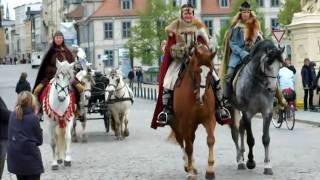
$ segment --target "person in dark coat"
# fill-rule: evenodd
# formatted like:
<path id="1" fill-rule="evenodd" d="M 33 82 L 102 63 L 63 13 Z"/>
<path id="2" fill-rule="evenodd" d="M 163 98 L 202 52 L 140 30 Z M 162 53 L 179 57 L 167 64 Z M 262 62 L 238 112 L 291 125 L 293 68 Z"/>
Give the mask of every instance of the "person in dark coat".
<path id="1" fill-rule="evenodd" d="M 301 70 L 302 81 L 304 92 L 304 110 L 307 111 L 308 109 L 308 96 L 309 98 L 309 107 L 312 111 L 314 109 L 313 102 L 313 96 L 314 84 L 313 75 L 310 63 L 310 60 L 307 58 L 304 59 L 304 64 Z"/>
<path id="2" fill-rule="evenodd" d="M 143 74 L 141 68 L 137 70 L 136 74 L 138 86 L 138 88 L 142 88 L 143 78 Z"/>
<path id="3" fill-rule="evenodd" d="M 315 83 L 316 85 L 316 93 L 319 94 L 320 90 L 320 67 L 319 65 L 319 69 L 317 74 Z M 319 100 L 318 104 L 320 107 L 320 97 L 319 95 Z"/>
<path id="4" fill-rule="evenodd" d="M 23 91 L 31 91 L 30 83 L 27 80 L 27 73 L 23 72 L 22 72 L 20 76 L 20 78 L 16 86 L 16 93 L 18 94 Z"/>
<path id="5" fill-rule="evenodd" d="M 128 74 L 129 84 L 130 88 L 133 88 L 133 84 L 134 78 L 135 77 L 133 69 L 131 69 L 131 70 Z"/>
<path id="6" fill-rule="evenodd" d="M 33 94 L 39 98 L 39 97 L 41 93 L 44 88 L 54 76 L 57 70 L 56 63 L 57 60 L 61 62 L 64 61 L 68 61 L 68 63 L 71 63 L 75 61 L 75 60 L 71 52 L 67 47 L 64 42 L 64 38 L 63 34 L 59 31 L 57 31 L 54 36 L 52 44 L 48 51 L 44 57 L 39 69 L 38 73 L 33 89 Z M 75 87 L 78 93 L 78 95 L 84 91 L 84 87 L 76 78 L 72 81 L 73 87 Z"/>
<path id="7" fill-rule="evenodd" d="M 8 135 L 7 164 L 9 172 L 16 174 L 18 180 L 39 180 L 41 175 L 44 171 L 41 154 L 40 150 L 38 146 L 42 145 L 43 141 L 42 129 L 41 129 L 39 120 L 35 113 L 36 109 L 36 100 L 32 93 L 27 91 L 22 91 L 18 96 L 17 105 L 16 103 L 15 111 L 11 114 L 9 122 Z"/>
<path id="8" fill-rule="evenodd" d="M 2 98 L 0 96 L 0 180 L 2 177 L 4 167 L 6 152 L 7 148 L 8 132 L 8 125 L 9 119 L 11 112 L 7 107 Z"/>

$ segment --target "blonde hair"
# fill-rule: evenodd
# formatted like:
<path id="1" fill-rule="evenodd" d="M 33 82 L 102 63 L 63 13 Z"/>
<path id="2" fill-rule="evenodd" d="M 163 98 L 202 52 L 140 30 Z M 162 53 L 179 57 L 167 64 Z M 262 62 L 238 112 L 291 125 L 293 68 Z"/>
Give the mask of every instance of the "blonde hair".
<path id="1" fill-rule="evenodd" d="M 37 107 L 36 104 L 36 100 L 32 93 L 28 91 L 23 91 L 18 94 L 17 103 L 15 109 L 16 113 L 16 117 L 18 120 L 22 120 L 23 118 L 23 108 L 30 107 L 35 112 Z"/>
<path id="2" fill-rule="evenodd" d="M 231 27 L 234 27 L 240 20 L 242 23 L 241 15 L 241 11 L 237 13 L 233 18 L 231 22 Z M 255 15 L 254 11 L 250 11 L 250 18 L 255 18 L 256 20 L 256 13 Z"/>

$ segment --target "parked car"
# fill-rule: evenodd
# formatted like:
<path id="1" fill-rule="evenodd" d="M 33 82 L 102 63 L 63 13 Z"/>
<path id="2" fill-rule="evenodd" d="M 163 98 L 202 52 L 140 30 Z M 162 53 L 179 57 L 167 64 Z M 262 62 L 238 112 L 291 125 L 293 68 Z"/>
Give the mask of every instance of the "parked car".
<path id="1" fill-rule="evenodd" d="M 41 63 L 43 56 L 42 58 L 43 54 L 40 52 L 33 52 L 31 56 L 31 66 L 32 68 L 39 67 Z"/>

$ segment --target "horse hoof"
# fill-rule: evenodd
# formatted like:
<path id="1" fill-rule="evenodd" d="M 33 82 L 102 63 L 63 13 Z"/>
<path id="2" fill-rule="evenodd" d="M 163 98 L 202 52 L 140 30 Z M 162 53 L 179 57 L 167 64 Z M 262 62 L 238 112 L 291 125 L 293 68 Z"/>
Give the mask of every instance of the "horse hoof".
<path id="1" fill-rule="evenodd" d="M 264 168 L 264 170 L 263 174 L 268 175 L 273 175 L 273 172 L 271 168 Z"/>
<path id="2" fill-rule="evenodd" d="M 71 161 L 64 161 L 64 166 L 69 167 L 71 167 Z"/>
<path id="3" fill-rule="evenodd" d="M 188 170 L 186 166 L 184 168 L 185 172 L 188 172 Z"/>
<path id="4" fill-rule="evenodd" d="M 187 180 L 197 180 L 197 176 L 194 174 L 188 174 L 187 176 Z"/>
<path id="5" fill-rule="evenodd" d="M 213 172 L 206 172 L 205 177 L 206 179 L 211 180 L 215 179 L 215 173 Z"/>
<path id="6" fill-rule="evenodd" d="M 77 143 L 78 141 L 78 139 L 76 138 L 72 138 L 72 142 Z"/>
<path id="7" fill-rule="evenodd" d="M 123 133 L 124 137 L 128 137 L 129 135 L 129 131 L 126 129 Z"/>
<path id="8" fill-rule="evenodd" d="M 255 162 L 256 161 L 247 161 L 246 165 L 248 169 L 254 169 L 256 165 Z"/>
<path id="9" fill-rule="evenodd" d="M 246 165 L 243 163 L 239 163 L 238 166 L 238 170 L 245 170 L 246 169 Z"/>
<path id="10" fill-rule="evenodd" d="M 59 169 L 58 165 L 52 165 L 51 169 L 54 170 L 58 170 Z"/>
<path id="11" fill-rule="evenodd" d="M 193 172 L 194 174 L 198 174 L 197 168 L 196 170 L 194 167 Z M 188 170 L 186 166 L 184 168 L 185 172 L 189 173 L 188 172 Z"/>
<path id="12" fill-rule="evenodd" d="M 62 164 L 63 160 L 62 159 L 58 159 L 57 162 L 58 164 Z"/>
<path id="13" fill-rule="evenodd" d="M 89 140 L 85 137 L 83 138 L 82 139 L 82 143 L 87 143 L 88 141 Z"/>

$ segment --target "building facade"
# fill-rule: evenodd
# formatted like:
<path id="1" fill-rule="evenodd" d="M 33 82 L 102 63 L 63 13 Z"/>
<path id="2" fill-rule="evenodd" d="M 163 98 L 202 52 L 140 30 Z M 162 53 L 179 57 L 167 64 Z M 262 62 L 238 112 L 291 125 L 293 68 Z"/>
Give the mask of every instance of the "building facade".
<path id="1" fill-rule="evenodd" d="M 31 22 L 27 20 L 27 13 L 28 9 L 31 11 L 40 11 L 41 9 L 41 5 L 43 5 L 39 2 L 40 3 L 25 4 L 14 8 L 15 12 L 15 35 L 14 39 L 16 44 L 17 50 L 16 52 L 18 60 L 25 59 L 30 59 L 32 50 L 31 29 Z"/>

